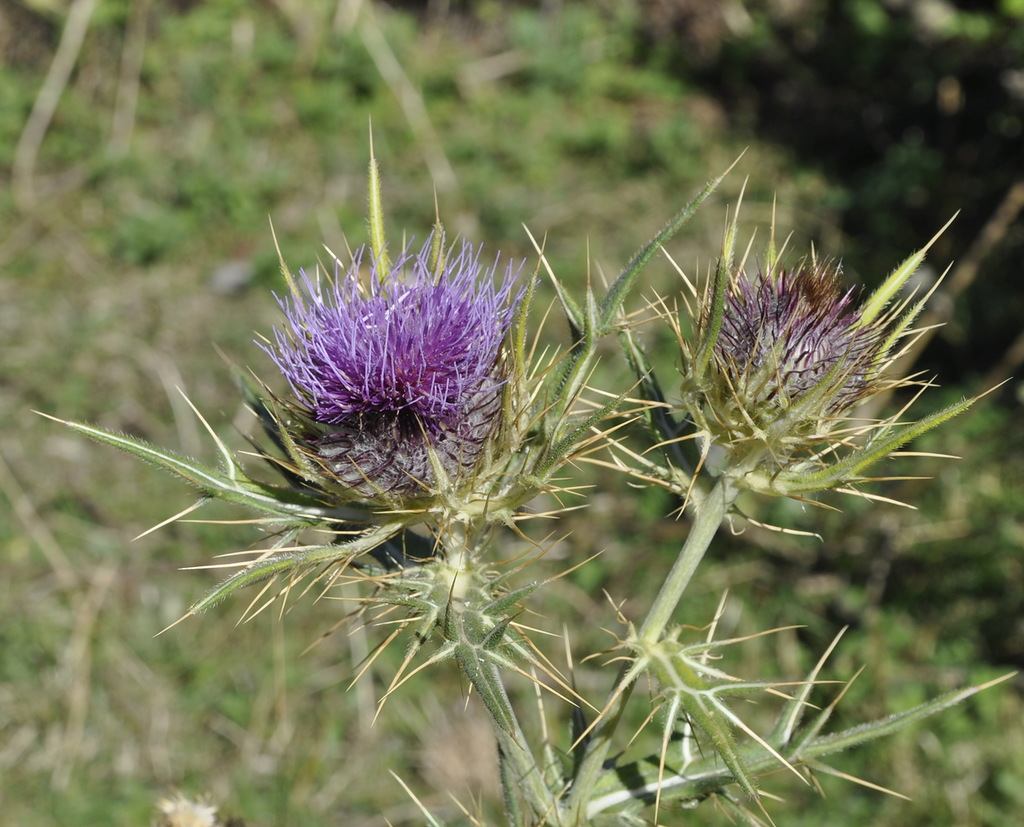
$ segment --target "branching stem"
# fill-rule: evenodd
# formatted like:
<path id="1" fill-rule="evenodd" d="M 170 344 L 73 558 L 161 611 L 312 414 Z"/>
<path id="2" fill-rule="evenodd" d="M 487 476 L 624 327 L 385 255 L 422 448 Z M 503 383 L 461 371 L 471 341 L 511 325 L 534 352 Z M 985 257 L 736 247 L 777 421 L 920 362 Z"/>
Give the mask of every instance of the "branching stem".
<path id="1" fill-rule="evenodd" d="M 716 534 L 738 493 L 732 478 L 723 475 L 702 502 L 688 536 L 666 580 L 655 599 L 639 633 L 640 640 L 646 643 L 654 643 L 661 638 L 698 566 Z M 586 809 L 611 751 L 613 736 L 631 694 L 631 687 L 621 685 L 629 673 L 623 670 L 612 694 L 612 698 L 603 720 L 592 732 L 586 755 L 580 764 L 568 802 L 568 823 L 584 823 Z"/>

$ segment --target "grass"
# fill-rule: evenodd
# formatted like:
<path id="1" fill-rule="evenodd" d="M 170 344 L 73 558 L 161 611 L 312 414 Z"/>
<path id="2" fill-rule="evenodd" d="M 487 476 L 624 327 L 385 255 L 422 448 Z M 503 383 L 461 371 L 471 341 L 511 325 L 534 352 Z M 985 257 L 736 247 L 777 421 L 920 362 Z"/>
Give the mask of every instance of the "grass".
<path id="1" fill-rule="evenodd" d="M 347 609 L 334 601 L 296 603 L 281 623 L 273 610 L 238 626 L 243 600 L 160 633 L 215 581 L 214 573 L 178 571 L 256 540 L 246 527 L 178 524 L 132 542 L 132 538 L 190 504 L 190 494 L 170 479 L 61 430 L 32 409 L 121 430 L 210 459 L 212 447 L 180 401 L 181 386 L 222 434 L 249 427 L 224 360 L 269 374 L 270 363 L 251 341 L 279 320 L 270 290 L 280 289 L 268 216 L 291 266 L 311 266 L 323 242 L 336 251 L 363 243 L 368 121 L 383 168 L 390 232 L 425 235 L 437 203 L 450 229 L 534 262 L 523 224 L 542 239 L 556 273 L 578 282 L 610 276 L 692 193 L 746 150 L 740 169 L 673 248 L 677 260 L 703 267 L 718 244 L 725 209 L 748 176 L 745 221 L 765 227 L 777 202 L 778 225 L 796 230 L 795 249 L 834 230 L 816 204 L 830 184 L 776 148 L 730 132 L 714 99 L 634 59 L 629 19 L 572 3 L 547 13 L 482 3 L 474 16 L 440 15 L 424 21 L 374 5 L 312 3 L 300 18 L 288 3 L 128 4 L 98 3 L 49 123 L 35 145 L 18 144 L 52 59 L 63 22 L 21 5 L 27 49 L 0 68 L 0 156 L 13 172 L 0 201 L 0 329 L 3 351 L 0 402 L 0 548 L 6 568 L 0 592 L 0 803 L 11 824 L 147 823 L 157 797 L 175 788 L 208 795 L 251 825 L 418 824 L 423 820 L 390 772 L 398 774 L 443 819 L 461 821 L 449 793 L 495 817 L 496 785 L 482 714 L 453 671 L 442 669 L 398 692 L 375 723 L 375 706 L 398 661 L 394 652 L 350 691 L 357 664 L 381 637 L 376 629 L 333 629 Z M 958 465 L 927 464 L 938 480 L 912 494 L 924 513 L 851 507 L 841 515 L 772 512 L 823 533 L 823 544 L 751 531 L 723 546 L 701 576 L 691 622 L 703 623 L 728 587 L 733 634 L 797 622 L 806 627 L 748 647 L 738 667 L 751 676 L 805 667 L 842 625 L 852 624 L 832 670 L 844 679 L 867 663 L 847 706 L 849 721 L 898 710 L 940 690 L 993 677 L 1020 655 L 1017 603 L 992 583 L 1020 583 L 1020 442 L 1006 414 L 992 408 L 949 430 L 932 449 L 965 455 Z M 1024 801 L 1020 694 L 1002 687 L 908 734 L 847 757 L 848 771 L 912 795 L 912 804 L 827 778 L 823 800 L 780 779 L 768 780 L 792 802 L 778 813 L 786 823 L 1001 825 Z M 551 629 L 570 621 L 581 652 L 608 646 L 606 590 L 636 617 L 650 595 L 650 572 L 663 571 L 687 527 L 666 517 L 674 504 L 655 494 L 644 498 L 597 473 L 598 491 L 585 518 L 570 520 L 573 542 L 554 547 L 545 564 L 553 573 L 600 549 L 603 557 L 559 584 L 539 609 Z M 677 290 L 670 267 L 654 264 L 644 294 Z M 580 685 L 604 687 L 608 670 L 582 667 Z M 224 267 L 236 261 L 242 278 L 228 283 Z M 666 342 L 657 359 L 670 365 L 675 356 Z M 609 352 L 607 376 L 624 376 Z"/>

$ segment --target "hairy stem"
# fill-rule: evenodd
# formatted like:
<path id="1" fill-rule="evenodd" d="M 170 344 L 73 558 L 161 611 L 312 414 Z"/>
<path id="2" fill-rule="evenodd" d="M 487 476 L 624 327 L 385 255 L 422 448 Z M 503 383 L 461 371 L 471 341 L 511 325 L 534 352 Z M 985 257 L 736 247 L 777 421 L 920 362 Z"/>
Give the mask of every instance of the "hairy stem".
<path id="1" fill-rule="evenodd" d="M 642 641 L 652 643 L 659 639 L 667 626 L 686 588 L 738 493 L 731 477 L 723 475 L 702 502 L 688 536 L 667 578 L 656 597 L 640 630 L 639 636 Z"/>
<path id="2" fill-rule="evenodd" d="M 507 696 L 497 667 L 492 665 L 490 669 L 490 689 L 497 687 L 506 710 L 506 720 L 511 724 L 507 727 L 492 715 L 492 722 L 497 740 L 501 778 L 507 813 L 511 824 L 545 823 L 553 825 L 558 824 L 555 797 L 544 782 L 539 763 L 527 747 L 527 741 Z M 530 822 L 524 821 L 523 804 L 534 816 Z"/>

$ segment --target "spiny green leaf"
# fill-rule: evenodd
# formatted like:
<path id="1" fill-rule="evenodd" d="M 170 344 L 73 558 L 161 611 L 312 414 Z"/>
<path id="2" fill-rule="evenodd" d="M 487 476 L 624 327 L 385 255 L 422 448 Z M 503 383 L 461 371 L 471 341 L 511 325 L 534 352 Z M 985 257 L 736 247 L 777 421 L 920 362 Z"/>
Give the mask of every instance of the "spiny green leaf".
<path id="1" fill-rule="evenodd" d="M 779 482 L 787 493 L 804 493 L 834 487 L 848 481 L 855 481 L 867 467 L 889 455 L 908 442 L 963 412 L 975 402 L 977 398 L 969 398 L 948 406 L 915 422 L 899 427 L 890 427 L 876 433 L 863 448 L 855 450 L 840 460 L 816 472 L 804 473 L 792 477 L 784 473 L 779 476 Z"/>
<path id="2" fill-rule="evenodd" d="M 375 527 L 343 544 L 333 544 L 279 552 L 250 564 L 219 584 L 189 608 L 189 614 L 196 614 L 204 611 L 219 603 L 236 591 L 275 576 L 298 569 L 307 571 L 320 565 L 328 565 L 353 558 L 369 551 L 391 538 L 404 527 L 400 524 L 388 524 Z"/>
<path id="3" fill-rule="evenodd" d="M 112 432 L 82 423 L 62 420 L 42 414 L 100 442 L 114 446 L 160 468 L 167 470 L 184 479 L 210 496 L 251 507 L 266 513 L 311 523 L 323 520 L 329 513 L 312 498 L 290 489 L 284 489 L 251 480 L 232 458 L 227 473 L 219 471 L 172 451 L 154 446 L 138 438 Z"/>
<path id="4" fill-rule="evenodd" d="M 709 365 L 714 352 L 713 348 L 719 336 L 724 315 L 727 294 L 731 276 L 731 264 L 724 256 L 718 260 L 710 289 L 711 293 L 710 310 L 702 327 L 702 335 L 693 354 L 689 368 L 692 380 L 701 388 L 706 380 Z"/>
<path id="5" fill-rule="evenodd" d="M 516 730 L 515 715 L 509 704 L 508 698 L 493 659 L 486 657 L 484 652 L 478 647 L 465 644 L 459 644 L 454 647 L 454 654 L 461 668 L 479 695 L 495 724 L 511 736 Z"/>
<path id="6" fill-rule="evenodd" d="M 807 742 L 801 742 L 792 752 L 793 760 L 818 757 L 841 751 L 898 732 L 906 727 L 951 707 L 982 691 L 1014 677 L 1018 673 L 1012 672 L 982 684 L 949 692 L 905 711 L 874 721 L 858 725 L 842 731 L 817 737 Z"/>
<path id="7" fill-rule="evenodd" d="M 443 225 L 439 218 L 435 222 L 432 232 L 431 237 L 430 249 L 428 257 L 428 266 L 429 272 L 433 275 L 435 283 L 439 283 L 442 278 L 446 261 L 446 256 L 444 248 L 445 235 Z"/>
<path id="8" fill-rule="evenodd" d="M 371 253 L 378 277 L 382 281 L 387 278 L 390 271 L 390 265 L 387 249 L 384 225 L 380 173 L 378 164 L 373 153 L 372 132 L 371 130 L 368 195 L 368 217 Z"/>
<path id="9" fill-rule="evenodd" d="M 708 695 L 701 693 L 683 692 L 680 697 L 689 720 L 708 736 L 713 743 L 715 752 L 730 770 L 735 780 L 747 794 L 754 798 L 758 798 L 758 791 L 753 777 L 736 745 L 729 722 L 723 721 L 720 711 Z"/>
<path id="10" fill-rule="evenodd" d="M 611 414 L 626 396 L 622 394 L 612 402 L 606 405 L 590 416 L 578 422 L 569 432 L 553 445 L 548 448 L 543 457 L 537 464 L 536 473 L 539 477 L 543 477 L 553 468 L 563 463 L 573 452 L 577 445 L 593 436 L 592 428 Z"/>
<path id="11" fill-rule="evenodd" d="M 955 214 L 935 235 L 925 246 L 902 262 L 872 294 L 860 309 L 857 324 L 861 326 L 868 325 L 877 318 L 923 261 L 927 252 L 957 216 Z"/>
<path id="12" fill-rule="evenodd" d="M 707 197 L 711 195 L 734 166 L 736 161 L 725 172 L 708 182 L 702 191 L 681 210 L 645 245 L 636 253 L 606 292 L 601 302 L 598 318 L 600 324 L 599 335 L 610 332 L 624 301 L 644 267 L 654 255 L 661 248 L 690 220 Z"/>
<path id="13" fill-rule="evenodd" d="M 553 285 L 569 326 L 570 335 L 574 345 L 585 340 L 586 316 L 574 299 L 557 277 L 551 276 L 551 281 Z"/>
<path id="14" fill-rule="evenodd" d="M 512 591 L 498 595 L 486 605 L 487 614 L 497 615 L 506 613 L 516 608 L 528 597 L 538 590 L 546 581 L 536 581 Z M 491 585 L 496 585 L 498 581 L 494 580 Z"/>
<path id="15" fill-rule="evenodd" d="M 507 631 L 512 621 L 511 616 L 500 620 L 488 631 L 480 642 L 480 646 L 485 650 L 493 652 L 497 650 L 504 644 Z"/>

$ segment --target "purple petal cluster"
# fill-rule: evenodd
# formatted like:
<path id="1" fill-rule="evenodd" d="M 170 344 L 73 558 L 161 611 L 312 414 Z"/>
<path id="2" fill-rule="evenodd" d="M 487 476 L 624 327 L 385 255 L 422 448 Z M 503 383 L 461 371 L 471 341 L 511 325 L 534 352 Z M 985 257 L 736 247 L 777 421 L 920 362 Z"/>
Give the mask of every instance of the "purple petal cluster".
<path id="1" fill-rule="evenodd" d="M 429 241 L 417 254 L 406 249 L 385 274 L 372 265 L 364 274 L 359 254 L 350 269 L 325 286 L 302 276 L 306 296 L 280 300 L 289 324 L 276 332 L 276 347 L 267 349 L 311 418 L 325 427 L 313 442 L 322 461 L 347 484 L 375 493 L 411 490 L 433 481 L 427 442 L 449 474 L 458 474 L 474 465 L 500 409 L 500 389 L 505 379 L 498 367 L 499 351 L 519 298 L 512 293 L 516 273 L 511 266 L 499 274 L 497 261 L 490 269 L 480 266 L 479 251 L 467 243 L 449 253 L 441 268 L 431 268 Z"/>
<path id="2" fill-rule="evenodd" d="M 824 378 L 839 365 L 827 395 L 827 413 L 835 414 L 850 406 L 864 394 L 878 341 L 877 329 L 859 325 L 860 315 L 852 309 L 852 291 L 840 292 L 838 270 L 827 265 L 817 265 L 778 274 L 760 274 L 754 283 L 740 276 L 727 299 L 715 352 L 735 387 L 741 388 L 747 407 L 754 412 L 762 406 L 785 408 L 800 397 L 817 388 Z"/>

